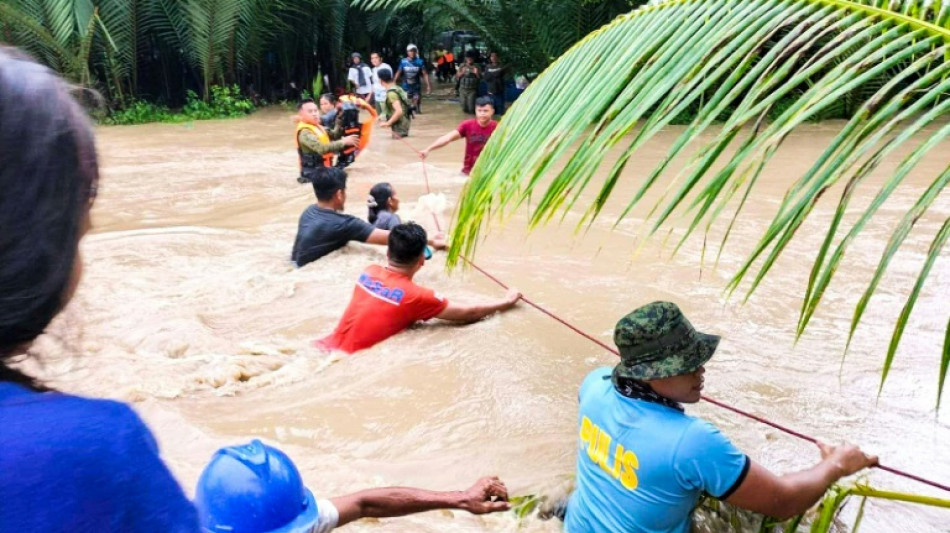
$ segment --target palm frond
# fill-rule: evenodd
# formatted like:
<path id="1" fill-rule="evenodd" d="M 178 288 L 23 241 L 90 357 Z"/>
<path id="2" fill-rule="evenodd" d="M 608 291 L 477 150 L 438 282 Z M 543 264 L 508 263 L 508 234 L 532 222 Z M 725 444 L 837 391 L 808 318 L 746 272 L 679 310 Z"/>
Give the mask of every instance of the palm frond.
<path id="1" fill-rule="evenodd" d="M 688 222 L 677 249 L 701 227 L 705 232 L 737 203 L 720 249 L 721 253 L 754 185 L 790 132 L 803 123 L 840 110 L 844 99 L 854 113 L 805 174 L 791 184 L 759 241 L 726 286 L 731 293 L 747 280 L 746 299 L 758 288 L 826 191 L 840 182 L 846 185 L 812 269 L 798 322 L 799 335 L 807 327 L 850 244 L 909 173 L 950 134 L 950 126 L 938 126 L 950 109 L 950 31 L 945 3 L 905 1 L 895 10 L 843 0 L 673 0 L 636 10 L 586 37 L 550 66 L 512 108 L 485 149 L 462 196 L 450 256 L 453 265 L 461 254 L 471 254 L 489 217 L 502 217 L 532 199 L 529 223 L 531 228 L 575 207 L 590 187 L 598 187 L 578 227 L 596 220 L 636 151 L 688 109 L 694 116 L 671 145 L 664 159 L 638 186 L 618 218 L 617 223 L 662 183 L 665 188 L 646 216 L 650 236 L 678 217 Z M 896 228 L 866 292 L 854 312 L 852 334 L 891 259 L 915 224 L 945 189 L 949 178 L 944 172 L 933 183 Z M 846 224 L 844 214 L 855 194 L 868 190 L 866 179 L 889 156 L 895 156 L 910 144 L 914 145 L 856 222 Z M 898 317 L 885 364 L 884 379 L 923 281 L 946 241 L 937 236 L 903 313 Z M 566 87 L 586 86 L 581 100 L 566 108 L 556 95 Z M 676 175 L 668 176 L 671 161 L 689 154 L 689 163 Z M 606 156 L 619 148 L 617 161 L 605 167 Z M 940 369 L 941 386 L 947 369 Z"/>

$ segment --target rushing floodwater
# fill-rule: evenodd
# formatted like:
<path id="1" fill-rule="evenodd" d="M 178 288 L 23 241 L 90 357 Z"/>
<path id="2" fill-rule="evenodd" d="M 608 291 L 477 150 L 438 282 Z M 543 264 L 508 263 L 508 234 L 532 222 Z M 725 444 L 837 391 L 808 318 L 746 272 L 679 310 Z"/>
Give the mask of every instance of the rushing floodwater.
<path id="1" fill-rule="evenodd" d="M 331 358 L 309 347 L 310 340 L 329 332 L 344 309 L 355 280 L 366 264 L 384 260 L 384 249 L 356 244 L 299 270 L 287 261 L 300 212 L 314 200 L 310 187 L 298 185 L 289 112 L 271 108 L 241 120 L 100 128 L 97 136 L 104 176 L 93 216 L 95 228 L 82 244 L 86 270 L 77 298 L 54 328 L 59 337 L 43 339 L 44 372 L 62 390 L 131 401 L 157 434 L 166 458 L 189 494 L 203 465 L 217 447 L 259 437 L 283 447 L 295 459 L 313 492 L 324 496 L 392 483 L 443 489 L 464 488 L 480 475 L 499 474 L 516 495 L 538 489 L 573 471 L 577 386 L 592 367 L 615 364 L 615 357 L 527 306 L 464 328 L 429 323 L 351 357 Z M 950 306 L 950 260 L 945 253 L 934 266 L 880 399 L 876 393 L 891 326 L 916 275 L 933 231 L 950 213 L 950 197 L 946 193 L 920 222 L 929 232 L 914 232 L 872 302 L 840 373 L 841 356 L 851 312 L 899 215 L 946 165 L 948 146 L 938 148 L 851 249 L 809 330 L 796 345 L 792 331 L 811 262 L 833 205 L 824 203 L 749 303 L 723 297 L 721 289 L 769 219 L 786 187 L 835 133 L 835 123 L 797 130 L 774 160 L 716 269 L 699 267 L 701 237 L 691 241 L 672 260 L 659 238 L 638 251 L 639 219 L 633 217 L 610 230 L 620 206 L 612 203 L 586 235 L 572 232 L 580 212 L 569 215 L 565 224 L 526 234 L 523 213 L 492 229 L 475 260 L 499 277 L 608 343 L 618 317 L 655 298 L 677 301 L 697 327 L 725 337 L 706 374 L 706 393 L 824 439 L 857 441 L 888 464 L 946 482 L 950 477 L 950 407 L 934 414 L 938 359 Z M 402 218 L 409 219 L 423 188 L 420 160 L 403 144 L 378 131 L 369 149 L 350 170 L 347 211 L 364 217 L 366 192 L 377 181 L 392 182 L 403 202 Z M 819 457 L 814 447 L 704 403 L 689 410 L 713 421 L 754 459 L 781 472 L 808 466 Z M 950 512 L 893 503 L 871 504 L 862 532 L 950 532 Z M 510 516 L 473 517 L 463 512 L 435 512 L 384 523 L 390 531 L 514 531 L 518 526 Z M 445 274 L 443 254 L 437 254 L 416 279 L 457 300 L 502 296 L 504 291 L 474 271 Z M 449 199 L 443 220 L 449 219 L 465 179 L 460 174 L 462 143 L 434 152 L 428 174 L 435 190 Z M 431 101 L 413 126 L 411 144 L 420 149 L 463 118 L 455 104 Z M 651 169 L 677 132 L 667 130 L 642 152 L 614 196 L 628 199 L 637 175 Z M 880 488 L 946 496 L 881 471 L 869 477 Z M 558 531 L 558 524 L 531 520 L 523 531 Z M 379 524 L 360 521 L 347 531 L 378 531 Z"/>

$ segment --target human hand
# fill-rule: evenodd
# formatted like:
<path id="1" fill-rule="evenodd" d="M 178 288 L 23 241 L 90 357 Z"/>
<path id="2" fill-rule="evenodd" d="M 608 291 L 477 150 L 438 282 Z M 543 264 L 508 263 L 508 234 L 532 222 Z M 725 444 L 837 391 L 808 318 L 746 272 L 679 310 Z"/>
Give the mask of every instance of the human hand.
<path id="1" fill-rule="evenodd" d="M 359 136 L 355 135 L 350 135 L 342 138 L 342 140 L 345 145 L 350 146 L 355 146 L 358 144 L 359 140 Z"/>
<path id="2" fill-rule="evenodd" d="M 428 149 L 424 149 L 419 152 L 420 159 L 424 160 L 427 158 L 429 151 Z"/>
<path id="3" fill-rule="evenodd" d="M 447 245 L 445 236 L 443 232 L 438 232 L 433 235 L 431 245 L 434 249 L 438 250 L 442 250 L 446 249 Z"/>
<path id="4" fill-rule="evenodd" d="M 844 477 L 855 473 L 861 470 L 878 464 L 878 457 L 873 455 L 868 455 L 863 452 L 855 445 L 849 443 L 845 443 L 835 446 L 819 441 L 816 443 L 819 448 L 823 460 L 830 461 L 837 469 L 840 475 L 839 477 Z"/>
<path id="5" fill-rule="evenodd" d="M 459 508 L 474 514 L 483 514 L 508 510 L 510 506 L 506 485 L 496 476 L 486 476 L 476 481 L 474 485 L 463 493 Z"/>
<path id="6" fill-rule="evenodd" d="M 522 297 L 522 293 L 514 288 L 512 287 L 507 290 L 505 297 L 505 300 L 509 308 L 515 305 Z"/>

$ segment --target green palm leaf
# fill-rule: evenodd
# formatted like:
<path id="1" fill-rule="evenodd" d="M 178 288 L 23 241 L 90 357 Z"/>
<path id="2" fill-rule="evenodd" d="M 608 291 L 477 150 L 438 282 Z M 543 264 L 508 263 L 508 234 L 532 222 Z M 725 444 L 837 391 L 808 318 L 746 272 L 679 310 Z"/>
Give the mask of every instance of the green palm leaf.
<path id="1" fill-rule="evenodd" d="M 804 122 L 848 110 L 853 115 L 802 177 L 792 183 L 759 241 L 726 286 L 731 293 L 747 281 L 746 298 L 758 287 L 824 194 L 837 183 L 846 184 L 812 269 L 798 322 L 799 335 L 807 327 L 850 244 L 919 162 L 950 135 L 950 127 L 939 122 L 950 110 L 950 12 L 945 1 L 906 1 L 886 10 L 877 0 L 864 4 L 842 0 L 673 0 L 633 11 L 586 37 L 551 65 L 512 108 L 484 151 L 461 198 L 449 261 L 454 265 L 461 254 L 471 254 L 490 217 L 502 218 L 532 199 L 529 225 L 533 227 L 577 206 L 589 188 L 597 187 L 578 227 L 596 219 L 639 148 L 688 109 L 695 116 L 675 139 L 660 164 L 642 181 L 616 222 L 628 215 L 649 193 L 661 185 L 665 188 L 647 216 L 648 234 L 654 234 L 676 217 L 689 223 L 676 249 L 700 228 L 705 232 L 729 210 L 732 214 L 719 253 L 758 178 L 791 131 Z M 936 178 L 895 229 L 868 288 L 854 311 L 852 334 L 888 265 L 915 224 L 945 189 L 950 179 L 947 172 Z M 909 145 L 913 146 L 856 221 L 847 223 L 844 214 L 855 194 L 869 188 L 865 180 L 883 161 Z M 934 240 L 921 275 L 896 323 L 882 378 L 882 384 L 922 285 L 947 239 L 942 232 Z M 583 99 L 566 108 L 556 96 L 566 87 L 586 86 Z M 689 154 L 689 163 L 676 175 L 669 176 L 670 161 Z M 946 355 L 938 372 L 941 389 L 947 372 Z M 606 155 L 620 148 L 617 161 L 605 167 Z"/>

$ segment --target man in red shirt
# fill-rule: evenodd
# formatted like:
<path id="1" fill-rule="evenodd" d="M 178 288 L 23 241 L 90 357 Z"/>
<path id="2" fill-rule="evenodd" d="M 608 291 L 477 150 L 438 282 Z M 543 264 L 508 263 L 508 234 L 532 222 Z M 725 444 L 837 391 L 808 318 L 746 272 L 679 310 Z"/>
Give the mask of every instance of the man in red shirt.
<path id="1" fill-rule="evenodd" d="M 476 118 L 466 120 L 460 123 L 457 129 L 451 131 L 440 137 L 429 146 L 420 152 L 420 158 L 425 159 L 431 151 L 442 147 L 461 138 L 466 138 L 466 148 L 462 173 L 468 175 L 485 145 L 497 126 L 497 122 L 492 119 L 494 108 L 491 97 L 484 96 L 477 99 L 475 103 L 475 110 Z"/>
<path id="2" fill-rule="evenodd" d="M 521 293 L 511 288 L 504 298 L 493 302 L 465 305 L 451 303 L 430 289 L 415 284 L 411 279 L 425 263 L 426 231 L 415 223 L 398 224 L 390 231 L 387 255 L 388 266 L 371 265 L 360 275 L 349 304 L 334 333 L 314 343 L 320 348 L 337 349 L 350 353 L 370 347 L 402 331 L 417 321 L 435 318 L 465 323 L 475 322 L 488 315 L 512 308 L 521 297 Z"/>

